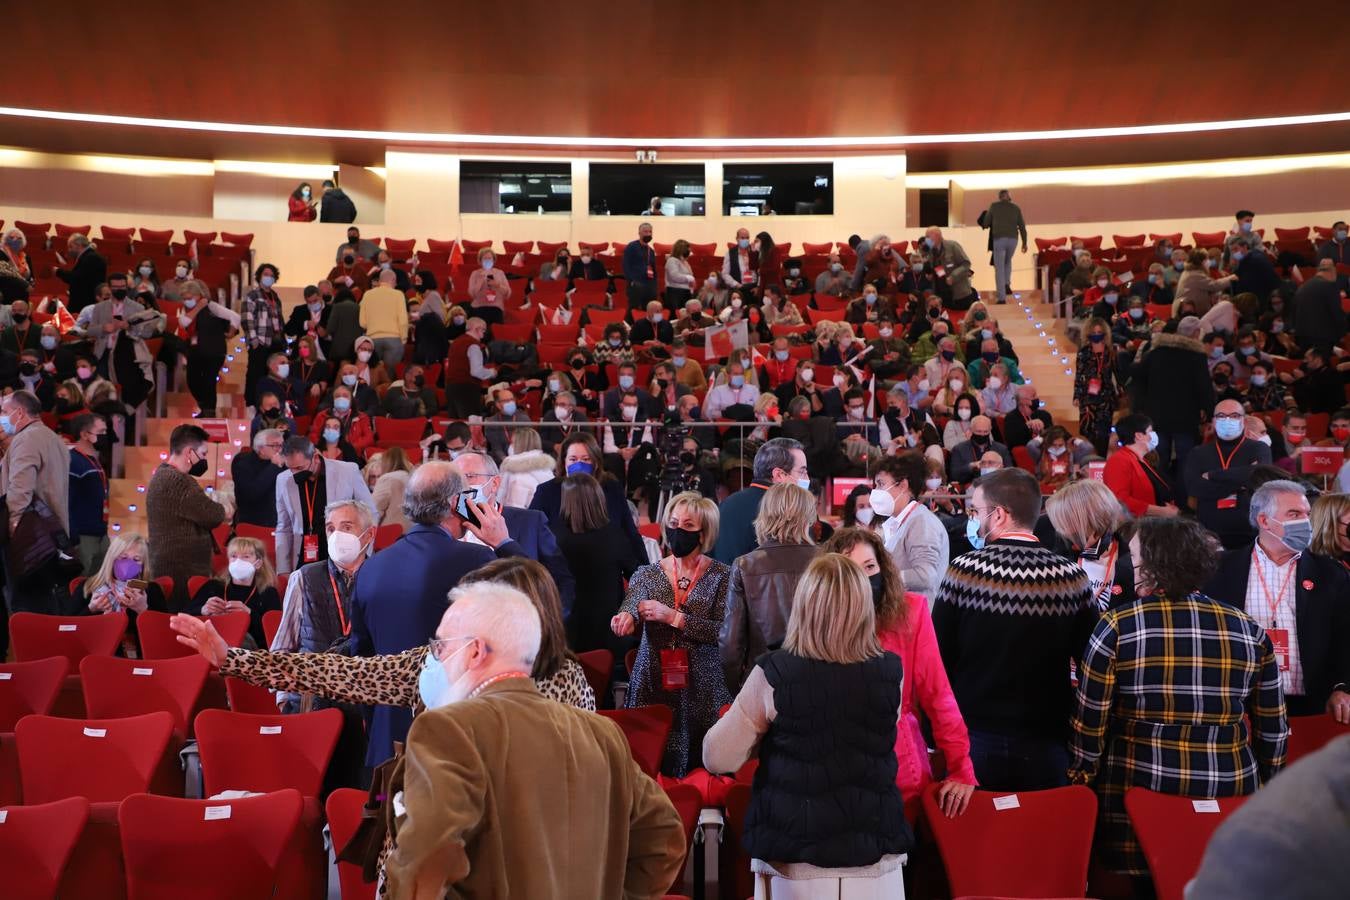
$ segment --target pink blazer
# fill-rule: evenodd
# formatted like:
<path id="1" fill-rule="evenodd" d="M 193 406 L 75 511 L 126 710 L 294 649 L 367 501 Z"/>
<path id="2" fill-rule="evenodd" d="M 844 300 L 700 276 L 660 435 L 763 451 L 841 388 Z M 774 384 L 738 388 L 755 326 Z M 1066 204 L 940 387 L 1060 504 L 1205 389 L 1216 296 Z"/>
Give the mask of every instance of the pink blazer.
<path id="1" fill-rule="evenodd" d="M 879 634 L 881 647 L 900 656 L 903 669 L 902 700 L 895 750 L 898 763 L 897 783 L 906 801 L 919 797 L 922 791 L 933 779 L 927 748 L 921 732 L 916 711 L 916 701 L 930 721 L 936 744 L 945 756 L 949 778 L 962 783 L 978 785 L 970 757 L 970 743 L 967 729 L 953 694 L 938 648 L 927 602 L 922 594 L 906 592 L 908 625 L 902 631 L 886 630 Z"/>

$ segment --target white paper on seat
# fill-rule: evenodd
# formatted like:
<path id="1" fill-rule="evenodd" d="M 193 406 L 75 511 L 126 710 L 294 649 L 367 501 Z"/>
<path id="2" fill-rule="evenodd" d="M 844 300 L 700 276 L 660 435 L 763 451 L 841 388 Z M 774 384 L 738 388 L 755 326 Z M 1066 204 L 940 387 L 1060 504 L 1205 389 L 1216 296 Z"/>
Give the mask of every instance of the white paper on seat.
<path id="1" fill-rule="evenodd" d="M 132 671 L 133 676 L 149 676 L 153 675 L 154 670 L 150 668 L 135 667 Z"/>
<path id="2" fill-rule="evenodd" d="M 58 626 L 58 632 L 73 632 L 77 631 L 78 626 L 75 624 L 62 624 Z"/>
<path id="3" fill-rule="evenodd" d="M 106 737 L 106 729 L 84 727 L 83 732 L 84 736 L 98 738 Z"/>
<path id="4" fill-rule="evenodd" d="M 1209 799 L 1203 800 L 1193 800 L 1192 803 L 1194 812 L 1199 813 L 1221 813 L 1219 805 L 1216 800 Z"/>
<path id="5" fill-rule="evenodd" d="M 4 824 L 7 820 L 8 810 L 0 809 L 0 824 Z"/>
<path id="6" fill-rule="evenodd" d="M 1020 804 L 1019 797 L 1015 794 L 993 798 L 993 804 L 995 809 L 1001 811 L 1019 808 Z"/>
<path id="7" fill-rule="evenodd" d="M 260 726 L 259 730 L 259 734 L 264 735 L 274 735 L 282 733 L 282 726 Z"/>
<path id="8" fill-rule="evenodd" d="M 0 680 L 11 680 L 13 673 L 11 672 L 0 672 Z"/>
<path id="9" fill-rule="evenodd" d="M 227 804 L 222 806 L 207 806 L 204 810 L 204 821 L 227 819 L 231 818 L 232 813 L 232 807 Z"/>

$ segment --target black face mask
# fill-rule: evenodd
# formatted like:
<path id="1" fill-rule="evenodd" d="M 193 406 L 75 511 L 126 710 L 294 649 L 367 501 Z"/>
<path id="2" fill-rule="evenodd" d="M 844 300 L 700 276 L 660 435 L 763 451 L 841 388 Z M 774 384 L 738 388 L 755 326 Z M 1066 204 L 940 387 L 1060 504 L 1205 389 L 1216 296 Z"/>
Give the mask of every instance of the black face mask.
<path id="1" fill-rule="evenodd" d="M 105 432 L 96 436 L 90 443 L 98 450 L 104 450 L 111 447 L 112 443 L 112 437 L 110 432 Z"/>
<path id="2" fill-rule="evenodd" d="M 649 244 L 652 240 L 652 235 L 645 235 L 640 238 L 642 243 Z"/>
<path id="3" fill-rule="evenodd" d="M 420 390 L 424 387 L 425 380 L 423 376 L 419 375 L 412 378 L 412 385 L 416 388 Z"/>
<path id="4" fill-rule="evenodd" d="M 972 434 L 970 439 L 972 444 L 976 446 L 986 446 L 990 441 L 990 436 L 987 435 L 983 436 Z"/>
<path id="5" fill-rule="evenodd" d="M 670 383 L 668 379 L 658 379 L 657 382 L 658 388 L 663 391 L 669 387 Z"/>
<path id="6" fill-rule="evenodd" d="M 188 474 L 194 478 L 199 478 L 206 474 L 208 466 L 208 461 L 205 457 L 201 457 L 189 467 Z"/>
<path id="7" fill-rule="evenodd" d="M 871 587 L 874 608 L 879 608 L 884 595 L 884 581 L 882 572 L 878 572 L 868 576 L 868 580 Z"/>
<path id="8" fill-rule="evenodd" d="M 584 359 L 580 358 L 577 358 L 572 360 L 570 364 L 573 369 L 581 369 L 585 367 L 586 363 Z"/>
<path id="9" fill-rule="evenodd" d="M 355 260 L 354 256 L 350 255 L 343 256 L 343 261 L 345 265 L 349 266 L 353 265 Z"/>
<path id="10" fill-rule="evenodd" d="M 940 309 L 935 307 L 929 309 L 927 313 L 928 317 L 932 319 L 937 319 L 940 315 Z"/>
<path id="11" fill-rule="evenodd" d="M 128 293 L 128 290 L 124 288 L 115 288 L 111 291 L 114 298 L 118 300 L 124 300 Z"/>
<path id="12" fill-rule="evenodd" d="M 263 418 L 268 419 L 274 419 L 280 416 L 280 410 L 276 408 L 264 410 L 262 413 Z"/>
<path id="13" fill-rule="evenodd" d="M 21 373 L 26 376 L 31 376 L 37 373 L 38 367 L 36 364 L 29 362 L 20 363 L 19 369 Z"/>
<path id="14" fill-rule="evenodd" d="M 298 472 L 293 473 L 293 477 L 297 485 L 305 485 L 310 479 L 311 473 L 307 470 L 303 470 Z"/>
<path id="15" fill-rule="evenodd" d="M 1223 373 L 1216 373 L 1213 377 L 1214 383 L 1219 386 L 1226 386 L 1229 380 L 1229 376 Z"/>
<path id="16" fill-rule="evenodd" d="M 322 298 L 325 304 L 326 304 L 332 301 L 333 295 L 325 293 L 326 294 L 322 294 Z"/>
<path id="17" fill-rule="evenodd" d="M 702 537 L 700 531 L 691 531 L 667 526 L 665 530 L 666 543 L 672 554 L 678 558 L 685 558 L 699 548 Z"/>
<path id="18" fill-rule="evenodd" d="M 24 323 L 28 318 L 28 314 L 24 313 L 12 313 L 12 319 L 16 325 Z"/>

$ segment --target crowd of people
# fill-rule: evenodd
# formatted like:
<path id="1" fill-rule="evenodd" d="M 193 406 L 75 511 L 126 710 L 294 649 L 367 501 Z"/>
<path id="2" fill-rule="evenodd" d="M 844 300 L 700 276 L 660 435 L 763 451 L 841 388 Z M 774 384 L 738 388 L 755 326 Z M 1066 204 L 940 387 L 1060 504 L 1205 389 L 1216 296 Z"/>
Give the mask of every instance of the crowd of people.
<path id="1" fill-rule="evenodd" d="M 306 695 L 343 710 L 345 724 L 328 785 L 359 785 L 407 741 L 406 829 L 382 856 L 391 887 L 427 876 L 467 883 L 524 862 L 518 847 L 473 863 L 447 858 L 434 841 L 489 821 L 506 836 L 521 826 L 484 809 L 483 783 L 557 761 L 559 729 L 592 748 L 567 778 L 606 777 L 595 826 L 624 832 L 623 852 L 673 853 L 668 810 L 634 769 L 617 734 L 538 698 L 587 711 L 613 703 L 590 688 L 576 655 L 609 649 L 629 707 L 667 705 L 673 721 L 659 767 L 664 780 L 736 773 L 758 758 L 745 841 L 764 886 L 821 876 L 896 885 L 921 795 L 933 784 L 944 815 L 961 816 L 977 787 L 1006 793 L 1088 783 L 1099 793 L 1098 856 L 1146 895 L 1148 872 L 1122 803 L 1129 786 L 1205 798 L 1249 795 L 1283 767 L 1289 716 L 1326 713 L 1350 723 L 1350 500 L 1303 469 L 1305 451 L 1350 449 L 1341 309 L 1343 224 L 1306 281 L 1256 238 L 1242 213 L 1217 255 L 1169 248 L 1148 281 L 1120 286 L 1082 250 L 1059 277 L 1080 321 L 1073 432 L 1052 420 L 997 319 L 1025 223 L 1005 193 L 988 212 L 1000 289 L 987 305 L 973 290 L 967 252 L 933 227 L 906 253 L 885 235 L 849 239 L 814 278 L 765 231 L 739 230 L 717 269 L 694 270 L 686 240 L 657 255 L 650 223 L 613 256 L 561 248 L 534 274 L 483 246 L 464 282 L 382 251 L 351 226 L 326 277 L 284 311 L 274 264 L 259 264 L 239 315 L 210 301 L 204 286 L 180 272 L 176 324 L 163 315 L 164 284 L 110 272 L 62 332 L 54 313 L 36 332 L 25 300 L 9 305 L 0 350 L 21 361 L 0 410 L 11 535 L 54 520 L 55 555 L 32 569 L 5 555 L 7 610 L 130 614 L 125 653 L 136 654 L 135 616 L 148 608 L 176 613 L 175 629 L 223 672 L 276 690 L 282 711 L 298 711 Z M 195 423 L 178 424 L 144 492 L 148 533 L 108 535 L 109 425 L 145 397 L 146 340 L 165 335 L 161 359 L 187 357 L 188 383 L 204 418 L 217 412 L 216 377 L 233 334 L 245 339 L 251 450 L 234 455 L 229 484 L 204 491 L 212 437 Z M 557 361 L 543 360 L 544 342 L 513 337 L 523 311 L 531 327 L 576 326 Z M 208 622 L 233 610 L 251 613 L 244 648 L 227 648 Z M 836 520 L 825 489 L 856 478 Z M 474 725 L 490 721 L 518 731 L 521 748 Z M 487 770 L 464 775 L 449 759 L 484 758 Z M 674 877 L 669 859 L 646 870 L 652 884 Z M 269 644 L 261 616 L 276 609 L 283 621 Z M 804 793 L 831 814 L 800 819 Z M 376 533 L 391 525 L 402 536 L 376 553 Z M 427 719 L 460 718 L 454 740 Z M 63 588 L 72 570 L 87 576 L 73 598 Z M 476 798 L 450 811 L 444 792 Z M 76 234 L 77 260 L 97 250 Z"/>

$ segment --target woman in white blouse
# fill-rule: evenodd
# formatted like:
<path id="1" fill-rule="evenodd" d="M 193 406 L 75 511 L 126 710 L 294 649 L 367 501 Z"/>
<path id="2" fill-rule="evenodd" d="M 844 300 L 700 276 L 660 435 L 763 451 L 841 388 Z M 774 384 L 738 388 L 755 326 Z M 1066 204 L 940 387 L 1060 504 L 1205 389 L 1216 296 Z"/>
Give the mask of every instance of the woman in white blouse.
<path id="1" fill-rule="evenodd" d="M 670 255 L 666 258 L 665 269 L 666 296 L 665 301 L 666 308 L 674 311 L 683 307 L 693 294 L 697 283 L 688 260 L 691 250 L 689 242 L 683 238 L 675 242 Z"/>

